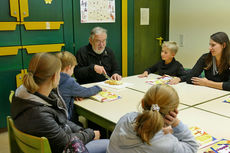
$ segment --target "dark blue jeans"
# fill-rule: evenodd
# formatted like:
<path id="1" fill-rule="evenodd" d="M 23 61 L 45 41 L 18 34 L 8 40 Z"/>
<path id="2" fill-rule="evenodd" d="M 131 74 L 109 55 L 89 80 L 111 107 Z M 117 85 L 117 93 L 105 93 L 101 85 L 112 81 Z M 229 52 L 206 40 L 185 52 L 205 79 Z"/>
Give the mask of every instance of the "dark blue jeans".
<path id="1" fill-rule="evenodd" d="M 109 145 L 109 139 L 98 139 L 100 140 L 95 140 L 91 141 L 85 145 L 89 153 L 106 153 L 107 146 Z"/>

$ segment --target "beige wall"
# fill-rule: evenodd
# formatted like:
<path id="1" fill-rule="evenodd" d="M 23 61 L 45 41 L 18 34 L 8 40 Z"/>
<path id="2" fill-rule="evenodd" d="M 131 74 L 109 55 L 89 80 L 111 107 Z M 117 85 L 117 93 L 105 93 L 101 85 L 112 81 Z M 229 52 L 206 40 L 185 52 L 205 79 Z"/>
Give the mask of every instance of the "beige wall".
<path id="1" fill-rule="evenodd" d="M 169 35 L 169 39 L 178 42 L 180 47 L 178 52 L 175 58 L 182 63 L 186 68 L 192 68 L 194 64 L 195 64 L 197 60 L 203 53 L 208 52 L 209 42 L 210 35 L 216 32 L 221 31 L 225 31 L 230 37 L 230 0 L 170 0 L 170 18 Z"/>

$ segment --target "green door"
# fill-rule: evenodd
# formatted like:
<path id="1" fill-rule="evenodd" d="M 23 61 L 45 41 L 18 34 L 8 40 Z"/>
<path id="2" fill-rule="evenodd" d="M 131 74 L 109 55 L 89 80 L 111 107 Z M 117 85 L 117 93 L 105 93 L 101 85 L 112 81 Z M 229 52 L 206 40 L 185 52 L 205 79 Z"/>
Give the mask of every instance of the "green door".
<path id="1" fill-rule="evenodd" d="M 73 35 L 72 0 L 4 0 L 0 2 L 0 98 L 0 128 L 6 127 L 6 116 L 10 114 L 10 104 L 8 99 L 10 90 L 16 90 L 16 75 L 20 73 L 20 70 L 28 68 L 28 64 L 34 52 L 44 52 L 51 51 L 53 52 L 63 50 L 64 48 L 69 51 L 73 52 Z"/>
<path id="2" fill-rule="evenodd" d="M 89 39 L 90 33 L 93 28 L 97 26 L 103 27 L 103 28 L 107 29 L 108 36 L 107 39 L 107 47 L 111 48 L 113 50 L 121 70 L 121 56 L 122 52 L 121 47 L 122 49 L 121 43 L 122 39 L 121 35 L 121 0 L 115 0 L 115 12 L 116 14 L 115 19 L 115 23 L 81 23 L 80 9 L 80 1 L 78 0 L 74 0 L 73 3 L 74 13 L 73 18 L 74 16 L 74 28 L 75 48 L 75 54 L 79 48 L 89 43 Z"/>
<path id="3" fill-rule="evenodd" d="M 159 42 L 158 38 L 162 37 L 165 40 L 169 39 L 168 38 L 168 32 L 169 4 L 169 0 L 134 0 L 134 73 L 137 74 L 143 73 L 144 70 L 149 67 L 156 63 L 160 58 L 161 47 Z M 147 15 L 149 18 L 149 20 L 146 20 Z M 142 11 L 142 16 L 141 13 L 141 9 Z M 149 16 L 148 14 L 149 11 Z"/>
<path id="4" fill-rule="evenodd" d="M 36 0 L 32 1 L 28 0 L 28 5 L 27 3 L 23 3 L 21 9 L 21 19 L 22 23 L 21 28 L 21 35 L 23 50 L 23 60 L 24 68 L 28 68 L 28 65 L 31 58 L 34 52 L 39 52 L 44 49 L 42 47 L 46 47 L 48 52 L 49 46 L 41 46 L 44 45 L 49 45 L 60 44 L 64 43 L 64 31 L 63 4 L 63 0 Z M 28 48 L 35 45 L 34 49 L 31 54 L 31 52 L 29 52 Z M 42 45 L 37 47 L 36 48 L 37 45 Z"/>

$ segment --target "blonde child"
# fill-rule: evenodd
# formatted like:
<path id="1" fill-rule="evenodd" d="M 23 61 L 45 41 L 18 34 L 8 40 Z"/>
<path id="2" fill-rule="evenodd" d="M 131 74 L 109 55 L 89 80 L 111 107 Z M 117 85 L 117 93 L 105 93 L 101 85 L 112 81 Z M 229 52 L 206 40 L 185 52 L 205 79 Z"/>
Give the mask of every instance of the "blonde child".
<path id="1" fill-rule="evenodd" d="M 74 100 L 76 97 L 85 98 L 89 97 L 96 94 L 102 90 L 103 89 L 98 86 L 95 86 L 88 88 L 82 86 L 77 83 L 73 77 L 71 77 L 73 74 L 74 69 L 77 64 L 77 62 L 75 56 L 71 53 L 67 51 L 62 52 L 58 53 L 55 55 L 61 60 L 62 66 L 60 76 L 59 89 L 60 93 L 66 104 L 68 111 L 68 115 L 69 113 L 68 119 L 76 123 L 78 123 L 77 115 L 74 112 Z"/>
<path id="2" fill-rule="evenodd" d="M 170 82 L 170 84 L 176 84 L 182 81 L 185 81 L 186 79 L 186 72 L 183 67 L 183 65 L 179 62 L 174 59 L 176 58 L 174 58 L 178 50 L 178 46 L 176 42 L 172 41 L 166 41 L 162 44 L 161 59 L 158 63 L 147 69 L 142 73 L 144 74 L 139 75 L 140 78 L 145 77 L 147 77 L 149 73 L 153 73 L 158 72 L 159 75 L 166 75 L 175 76 Z"/>
<path id="3" fill-rule="evenodd" d="M 107 153 L 167 153 L 194 153 L 198 150 L 198 145 L 190 131 L 182 122 L 178 120 L 177 115 L 177 108 L 179 104 L 179 99 L 177 94 L 175 90 L 171 87 L 167 85 L 155 85 L 150 88 L 145 95 L 141 102 L 142 107 L 143 109 L 142 113 L 136 112 L 129 113 L 123 116 L 118 122 L 111 136 L 109 145 L 107 149 Z M 173 132 L 166 132 L 169 130 L 167 128 L 163 130 L 163 127 L 167 125 L 172 127 Z"/>

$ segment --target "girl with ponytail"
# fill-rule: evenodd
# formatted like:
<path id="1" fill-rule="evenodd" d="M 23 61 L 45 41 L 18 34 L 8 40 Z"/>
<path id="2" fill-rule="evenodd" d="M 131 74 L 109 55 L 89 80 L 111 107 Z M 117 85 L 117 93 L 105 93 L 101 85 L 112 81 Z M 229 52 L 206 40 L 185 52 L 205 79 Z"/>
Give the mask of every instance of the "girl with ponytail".
<path id="1" fill-rule="evenodd" d="M 198 146 L 193 136 L 190 131 L 182 122 L 178 120 L 177 116 L 178 112 L 177 108 L 179 104 L 179 98 L 176 91 L 170 86 L 166 85 L 155 85 L 150 88 L 146 93 L 141 102 L 142 109 L 143 109 L 142 113 L 136 112 L 129 113 L 122 117 L 118 122 L 111 136 L 109 146 L 107 149 L 107 153 L 171 153 L 193 153 L 197 152 Z M 172 131 L 169 132 L 170 127 Z"/>
<path id="2" fill-rule="evenodd" d="M 63 153 L 63 151 L 70 153 L 102 153 L 106 151 L 108 140 L 98 140 L 100 135 L 95 133 L 98 133 L 91 129 L 85 129 L 68 120 L 68 114 L 66 106 L 58 91 L 57 87 L 59 83 L 60 77 L 61 65 L 61 61 L 54 55 L 47 53 L 38 53 L 33 56 L 30 62 L 28 70 L 28 74 L 25 75 L 23 79 L 23 84 L 16 90 L 12 100 L 11 111 L 11 115 L 14 121 L 15 126 L 21 131 L 35 136 L 42 137 L 46 137 L 49 141 L 50 146 L 53 153 Z"/>

